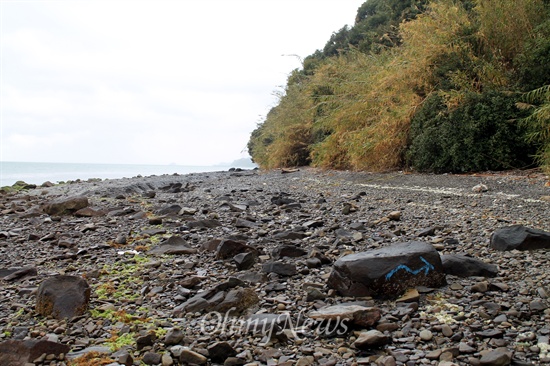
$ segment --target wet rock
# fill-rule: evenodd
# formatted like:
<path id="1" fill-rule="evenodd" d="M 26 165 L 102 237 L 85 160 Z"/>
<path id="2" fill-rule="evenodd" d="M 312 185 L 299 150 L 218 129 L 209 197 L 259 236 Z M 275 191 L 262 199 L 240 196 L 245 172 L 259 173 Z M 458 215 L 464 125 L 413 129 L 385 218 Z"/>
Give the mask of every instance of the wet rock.
<path id="1" fill-rule="evenodd" d="M 43 205 L 42 210 L 47 214 L 51 216 L 56 215 L 72 214 L 73 213 L 88 206 L 89 202 L 87 197 L 64 197 L 47 203 Z"/>
<path id="2" fill-rule="evenodd" d="M 52 316 L 57 319 L 70 318 L 84 314 L 87 310 L 90 299 L 90 288 L 86 280 L 80 277 L 61 275 L 48 278 L 40 284 L 37 294 L 36 311 L 43 316 Z"/>
<path id="3" fill-rule="evenodd" d="M 494 249 L 501 251 L 520 250 L 550 249 L 550 233 L 545 231 L 526 227 L 521 225 L 515 225 L 498 229 L 492 234 L 490 241 L 490 246 Z"/>
<path id="4" fill-rule="evenodd" d="M 470 277 L 474 276 L 487 277 L 494 277 L 498 275 L 498 267 L 495 265 L 486 263 L 478 259 L 456 254 L 449 255 L 442 255 L 441 259 L 445 273 L 448 274 L 460 277 Z"/>
<path id="5" fill-rule="evenodd" d="M 262 265 L 262 271 L 268 273 L 274 273 L 278 274 L 282 276 L 293 276 L 297 274 L 297 270 L 295 265 L 291 263 L 286 263 L 278 261 L 274 261 L 272 262 L 268 262 Z"/>
<path id="6" fill-rule="evenodd" d="M 417 286 L 438 287 L 446 284 L 445 276 L 439 254 L 432 245 L 422 242 L 408 242 L 360 253 L 345 256 L 336 261 L 327 283 L 329 287 L 336 289 L 342 296 L 374 296 L 384 298 L 394 298 L 402 294 L 406 289 Z"/>
<path id="7" fill-rule="evenodd" d="M 198 252 L 198 250 L 190 247 L 184 239 L 180 236 L 174 235 L 169 238 L 150 250 L 149 249 L 149 253 L 154 254 L 170 254 L 175 255 L 194 254 Z"/>

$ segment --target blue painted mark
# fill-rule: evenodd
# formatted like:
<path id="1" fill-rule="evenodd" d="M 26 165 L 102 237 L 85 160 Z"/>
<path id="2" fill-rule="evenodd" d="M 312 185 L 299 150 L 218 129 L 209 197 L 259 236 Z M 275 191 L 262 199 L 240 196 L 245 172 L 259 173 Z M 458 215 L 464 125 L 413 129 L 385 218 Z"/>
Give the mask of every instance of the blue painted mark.
<path id="1" fill-rule="evenodd" d="M 426 276 L 428 274 L 430 270 L 434 270 L 434 266 L 432 265 L 426 260 L 421 256 L 420 255 L 420 259 L 425 263 L 425 265 L 416 270 L 411 270 L 408 266 L 404 265 L 400 265 L 395 268 L 386 275 L 386 280 L 388 280 L 396 273 L 400 270 L 404 270 L 412 274 L 412 275 L 416 275 L 424 271 Z"/>

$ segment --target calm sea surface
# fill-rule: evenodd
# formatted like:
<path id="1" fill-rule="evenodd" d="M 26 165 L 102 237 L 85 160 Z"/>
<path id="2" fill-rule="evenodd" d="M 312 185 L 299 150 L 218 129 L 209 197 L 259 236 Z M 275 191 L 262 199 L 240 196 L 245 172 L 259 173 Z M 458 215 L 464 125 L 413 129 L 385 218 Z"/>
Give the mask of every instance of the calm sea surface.
<path id="1" fill-rule="evenodd" d="M 201 172 L 223 171 L 229 169 L 229 166 L 190 166 L 168 165 L 133 165 L 111 164 L 83 164 L 61 163 L 40 163 L 18 162 L 0 162 L 0 187 L 11 185 L 20 180 L 30 183 L 39 185 L 47 181 L 54 183 L 77 179 L 86 180 L 91 178 L 112 179 L 125 177 L 130 178 L 138 175 L 145 176 L 177 173 L 182 174 Z"/>

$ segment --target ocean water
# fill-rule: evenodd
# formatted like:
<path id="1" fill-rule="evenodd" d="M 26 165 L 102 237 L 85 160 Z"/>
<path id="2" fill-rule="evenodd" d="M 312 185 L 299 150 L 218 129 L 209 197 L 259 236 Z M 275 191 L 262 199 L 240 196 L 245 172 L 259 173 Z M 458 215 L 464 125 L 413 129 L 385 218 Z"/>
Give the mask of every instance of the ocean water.
<path id="1" fill-rule="evenodd" d="M 111 179 L 122 178 L 130 178 L 138 175 L 145 176 L 179 173 L 177 174 L 183 174 L 203 172 L 224 171 L 228 170 L 231 166 L 190 166 L 168 165 L 143 165 L 121 164 L 84 164 L 62 163 L 42 163 L 20 162 L 0 162 L 0 187 L 13 185 L 16 181 L 25 181 L 25 182 L 39 185 L 47 181 L 54 183 L 63 182 L 70 180 L 87 180 L 91 178 Z"/>

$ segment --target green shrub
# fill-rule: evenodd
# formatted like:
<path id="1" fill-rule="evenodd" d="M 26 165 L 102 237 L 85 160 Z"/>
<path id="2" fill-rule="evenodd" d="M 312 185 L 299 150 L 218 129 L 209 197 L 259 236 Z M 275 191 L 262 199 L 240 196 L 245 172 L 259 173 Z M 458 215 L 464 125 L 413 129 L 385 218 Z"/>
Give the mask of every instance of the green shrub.
<path id="1" fill-rule="evenodd" d="M 486 92 L 481 94 L 468 92 L 459 106 L 453 109 L 449 109 L 442 94 L 435 93 L 429 96 L 421 108 L 413 117 L 411 123 L 409 148 L 406 153 L 406 159 L 410 167 L 419 171 L 442 172 L 461 172 L 523 168 L 533 163 L 531 155 L 537 149 L 525 142 L 525 129 L 518 121 L 526 114 L 515 107 L 516 98 L 497 92 Z"/>

